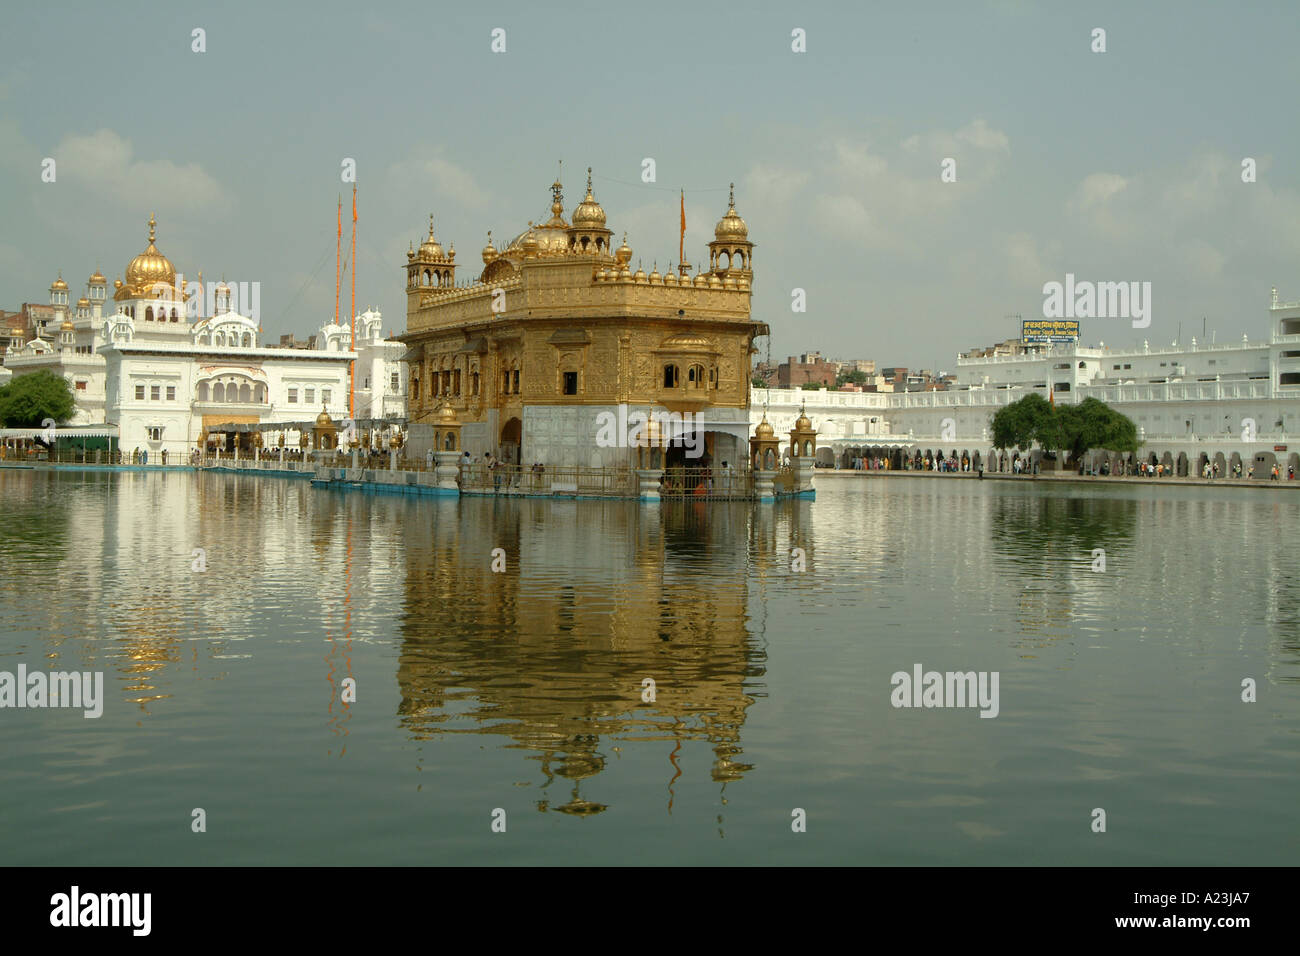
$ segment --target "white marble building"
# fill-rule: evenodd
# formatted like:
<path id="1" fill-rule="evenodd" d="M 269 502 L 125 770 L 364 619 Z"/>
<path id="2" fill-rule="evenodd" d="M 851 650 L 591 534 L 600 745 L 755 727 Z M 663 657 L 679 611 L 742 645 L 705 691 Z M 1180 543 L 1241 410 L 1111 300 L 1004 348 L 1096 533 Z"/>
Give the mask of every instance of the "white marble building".
<path id="1" fill-rule="evenodd" d="M 156 461 L 164 449 L 181 461 L 199 444 L 206 430 L 221 423 L 312 422 L 324 407 L 335 421 L 349 417 L 349 364 L 356 360 L 356 418 L 402 416 L 405 408 L 405 368 L 397 359 L 405 346 L 382 338 L 382 315 L 372 310 L 357 317 L 358 349 L 352 350 L 350 329 L 330 323 L 321 329 L 319 349 L 264 347 L 258 321 L 232 308 L 232 289 L 224 284 L 188 286 L 156 247 L 155 223 L 151 217 L 148 248 L 128 264 L 124 279 L 117 279 L 110 313 L 105 278 L 98 271 L 87 281 L 87 293 L 68 314 L 68 286 L 60 276 L 49 290 L 59 332 L 57 341 L 16 341 L 12 333 L 3 364 L 15 376 L 46 369 L 69 380 L 77 406 L 69 425 L 114 423 L 122 451 L 147 450 Z M 297 432 L 285 437 L 296 446 Z"/>
<path id="2" fill-rule="evenodd" d="M 1267 337 L 1230 344 L 1145 345 L 1129 349 L 1069 345 L 1029 354 L 957 359 L 957 386 L 944 391 L 879 393 L 753 389 L 750 422 L 756 426 L 768 406 L 769 420 L 782 436 L 791 428 L 802 403 L 818 429 L 823 460 L 892 453 L 892 449 L 976 456 L 986 463 L 995 453 L 990 443 L 989 420 L 998 409 L 1035 391 L 1061 404 L 1096 397 L 1134 420 L 1145 443 L 1140 456 L 1196 472 L 1200 461 L 1249 464 L 1257 454 L 1300 469 L 1300 302 L 1282 303 L 1274 291 L 1268 314 Z"/>

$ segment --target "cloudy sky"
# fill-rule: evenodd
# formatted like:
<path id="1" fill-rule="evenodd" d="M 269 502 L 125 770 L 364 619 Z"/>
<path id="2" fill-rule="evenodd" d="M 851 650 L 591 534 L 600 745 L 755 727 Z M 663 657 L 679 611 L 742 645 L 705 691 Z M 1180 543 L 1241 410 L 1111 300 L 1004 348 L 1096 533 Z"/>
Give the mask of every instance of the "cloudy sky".
<path id="1" fill-rule="evenodd" d="M 686 188 L 688 260 L 703 263 L 731 181 L 756 246 L 754 316 L 771 324 L 773 358 L 807 350 L 913 366 L 952 368 L 955 352 L 1019 334 L 1013 315 L 1042 317 L 1044 283 L 1065 278 L 1152 282 L 1153 324 L 1144 332 L 1119 319 L 1083 320 L 1083 339 L 1113 345 L 1200 338 L 1203 318 L 1221 341 L 1266 337 L 1269 289 L 1300 300 L 1300 126 L 1295 119 L 1300 76 L 1300 13 L 1293 2 L 1059 4 L 1000 0 L 936 3 L 492 3 L 380 3 L 367 4 L 22 4 L 5 9 L 0 65 L 0 308 L 43 300 L 59 268 L 76 293 L 97 265 L 113 280 L 146 244 L 149 213 L 158 215 L 158 246 L 185 274 L 261 282 L 264 331 L 308 334 L 333 313 L 335 214 L 343 158 L 355 158 L 360 187 L 357 305 L 382 308 L 391 332 L 404 329 L 403 254 L 434 214 L 439 240 L 456 244 L 462 275 L 479 269 L 487 229 L 500 241 L 548 214 L 549 186 L 562 159 L 567 212 L 581 199 L 587 165 L 594 167 L 596 195 L 647 271 L 677 259 L 678 189 Z M 792 289 L 806 289 L 807 313 L 791 313 Z M 957 182 L 941 182 L 941 162 L 955 159 Z M 640 181 L 644 158 L 655 159 L 656 183 Z M 806 53 L 791 51 L 793 29 L 806 30 Z M 56 182 L 40 179 L 45 157 L 56 160 Z M 192 52 L 194 28 L 206 31 L 206 53 Z M 496 27 L 505 29 L 506 52 L 490 51 Z M 1094 28 L 1105 29 L 1106 52 L 1092 52 Z M 1242 182 L 1242 161 L 1255 160 L 1256 182 Z"/>

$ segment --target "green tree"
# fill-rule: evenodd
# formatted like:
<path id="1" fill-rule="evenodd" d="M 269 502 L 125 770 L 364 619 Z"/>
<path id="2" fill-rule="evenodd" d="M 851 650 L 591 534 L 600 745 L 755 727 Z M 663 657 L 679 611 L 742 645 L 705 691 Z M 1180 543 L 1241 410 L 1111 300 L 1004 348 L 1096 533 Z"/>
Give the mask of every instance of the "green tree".
<path id="1" fill-rule="evenodd" d="M 1095 398 L 1087 398 L 1082 403 L 1058 406 L 1047 424 L 1039 431 L 1038 440 L 1043 447 L 1069 452 L 1071 460 L 1077 463 L 1089 449 L 1104 449 L 1117 452 L 1136 452 L 1139 446 L 1136 425 L 1132 420 Z"/>
<path id="2" fill-rule="evenodd" d="M 837 379 L 837 385 L 851 384 L 864 385 L 869 382 L 869 377 L 867 373 L 859 370 L 846 371 L 841 372 Z"/>
<path id="3" fill-rule="evenodd" d="M 33 373 L 14 376 L 8 384 L 0 387 L 0 422 L 4 427 L 27 428 L 37 428 L 48 418 L 62 424 L 72 416 L 75 406 L 73 394 L 66 380 L 45 370 Z"/>
<path id="4" fill-rule="evenodd" d="M 1039 431 L 1049 426 L 1053 411 L 1052 406 L 1038 393 L 1031 394 L 998 410 L 991 420 L 994 447 L 1004 450 L 1015 447 L 1026 450 L 1039 438 Z"/>

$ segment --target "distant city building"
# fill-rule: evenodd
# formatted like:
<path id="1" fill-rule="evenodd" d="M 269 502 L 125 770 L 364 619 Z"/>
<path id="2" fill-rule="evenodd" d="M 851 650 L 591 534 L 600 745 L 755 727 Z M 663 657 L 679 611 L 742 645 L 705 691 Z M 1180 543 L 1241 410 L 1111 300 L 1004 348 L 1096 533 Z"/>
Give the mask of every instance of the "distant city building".
<path id="1" fill-rule="evenodd" d="M 777 385 L 783 388 L 800 387 L 806 384 L 817 384 L 827 386 L 835 386 L 838 376 L 838 368 L 837 363 L 824 360 L 818 352 L 810 352 L 797 357 L 791 355 L 787 361 L 778 366 Z"/>

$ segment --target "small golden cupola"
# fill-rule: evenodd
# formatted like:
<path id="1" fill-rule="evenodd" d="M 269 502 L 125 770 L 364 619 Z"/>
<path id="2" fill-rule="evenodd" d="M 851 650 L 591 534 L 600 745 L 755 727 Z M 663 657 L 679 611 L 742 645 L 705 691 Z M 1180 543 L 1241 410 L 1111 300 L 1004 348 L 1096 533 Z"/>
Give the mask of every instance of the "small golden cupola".
<path id="1" fill-rule="evenodd" d="M 485 265 L 489 264 L 497 258 L 498 253 L 491 240 L 491 229 L 487 233 L 487 244 L 483 247 L 482 254 L 482 258 Z"/>
<path id="2" fill-rule="evenodd" d="M 750 449 L 750 466 L 755 471 L 775 471 L 780 465 L 780 457 L 779 442 L 771 425 L 765 414 L 749 441 Z"/>
<path id="3" fill-rule="evenodd" d="M 606 256 L 610 254 L 612 233 L 606 226 L 606 215 L 601 205 L 594 199 L 591 167 L 588 167 L 587 188 L 585 198 L 573 211 L 572 224 L 568 231 L 570 253 L 591 254 Z"/>
<path id="4" fill-rule="evenodd" d="M 446 253 L 434 235 L 433 214 L 429 214 L 429 233 L 414 254 L 408 251 L 406 268 L 408 275 L 407 294 L 448 290 L 454 288 L 455 280 L 454 249 Z"/>
<path id="5" fill-rule="evenodd" d="M 623 269 L 629 264 L 633 253 L 632 249 L 628 246 L 626 233 L 624 233 L 622 245 L 616 250 L 615 255 L 616 263 L 619 269 Z"/>
<path id="6" fill-rule="evenodd" d="M 729 209 L 715 227 L 715 239 L 709 243 L 710 255 L 710 272 L 720 277 L 744 277 L 747 281 L 752 279 L 752 255 L 753 243 L 748 240 L 747 223 L 736 213 L 734 195 L 734 183 L 732 183 L 729 198 Z"/>
<path id="7" fill-rule="evenodd" d="M 175 267 L 156 247 L 156 219 L 152 213 L 149 222 L 149 242 L 145 251 L 131 260 L 126 269 L 124 285 L 115 293 L 115 300 L 143 297 L 153 292 L 161 291 L 161 286 L 171 290 L 175 283 Z"/>

